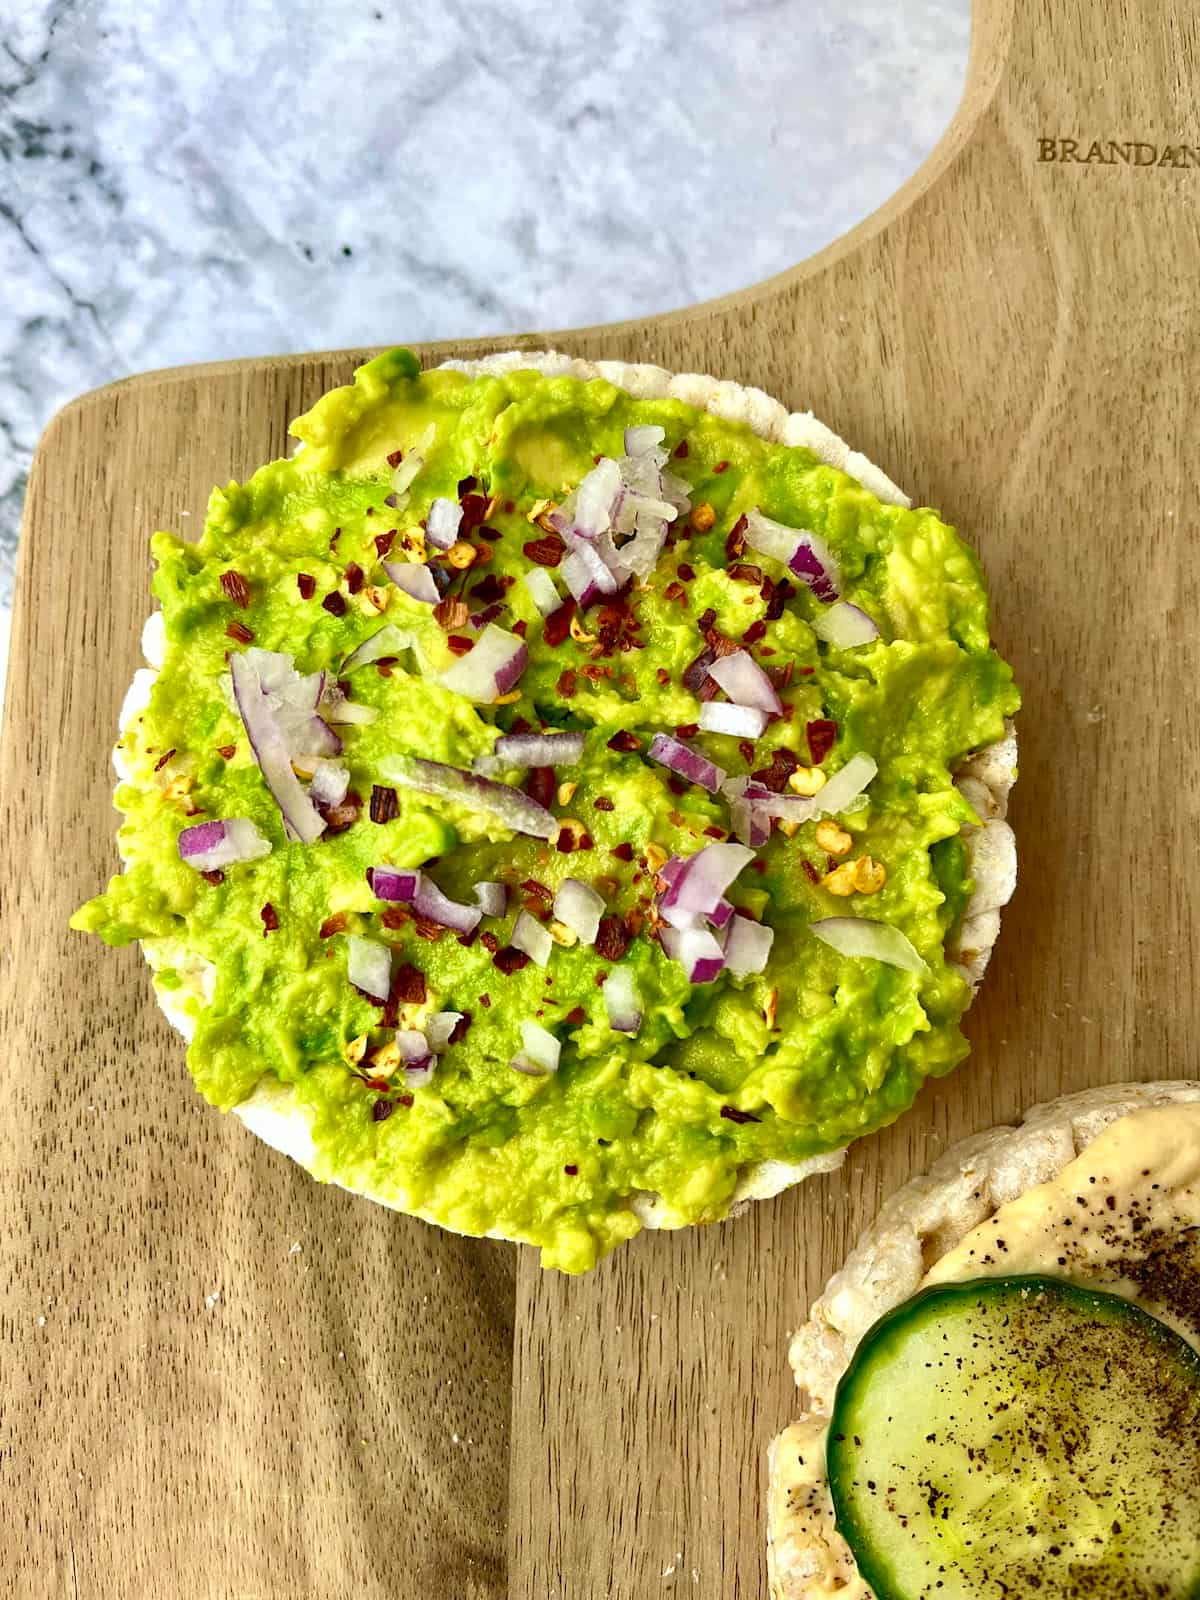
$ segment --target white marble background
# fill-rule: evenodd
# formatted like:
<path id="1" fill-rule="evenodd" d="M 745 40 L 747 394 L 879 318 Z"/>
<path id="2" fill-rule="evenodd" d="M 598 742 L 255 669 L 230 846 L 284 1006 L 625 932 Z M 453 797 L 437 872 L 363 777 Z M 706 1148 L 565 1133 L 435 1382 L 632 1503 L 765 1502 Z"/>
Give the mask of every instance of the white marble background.
<path id="1" fill-rule="evenodd" d="M 970 0 L 352 0 L 0 0 L 0 674 L 5 661 L 17 529 L 25 477 L 38 434 L 58 406 L 81 391 L 145 368 L 220 358 L 594 322 L 675 307 L 752 282 L 797 262 L 875 209 L 917 167 L 950 120 L 964 80 Z"/>

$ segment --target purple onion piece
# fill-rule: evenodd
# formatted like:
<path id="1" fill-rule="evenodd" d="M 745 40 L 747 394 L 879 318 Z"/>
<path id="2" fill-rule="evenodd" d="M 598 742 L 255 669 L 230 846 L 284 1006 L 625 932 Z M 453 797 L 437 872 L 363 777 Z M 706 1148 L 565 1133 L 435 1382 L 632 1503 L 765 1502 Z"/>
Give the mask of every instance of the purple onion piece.
<path id="1" fill-rule="evenodd" d="M 655 735 L 647 752 L 649 759 L 668 768 L 712 793 L 717 793 L 726 777 L 726 773 L 705 757 L 672 735 L 661 733 Z"/>
<path id="2" fill-rule="evenodd" d="M 738 650 L 713 661 L 707 673 L 725 692 L 735 704 L 756 709 L 768 715 L 782 714 L 783 706 L 770 680 L 745 649 Z"/>
<path id="3" fill-rule="evenodd" d="M 417 914 L 429 920 L 463 934 L 472 933 L 480 920 L 483 912 L 477 907 L 470 907 L 450 899 L 423 873 L 419 873 L 411 901 L 413 909 Z"/>
<path id="4" fill-rule="evenodd" d="M 507 830 L 549 840 L 557 836 L 560 825 L 551 813 L 522 792 L 509 786 L 445 764 L 412 757 L 397 757 L 382 763 L 382 775 L 386 781 L 460 804 L 488 817 Z"/>
<path id="5" fill-rule="evenodd" d="M 271 852 L 271 845 L 251 820 L 244 817 L 210 821 L 183 829 L 178 836 L 178 847 L 180 858 L 198 871 L 214 871 L 231 865 L 264 857 Z"/>
<path id="6" fill-rule="evenodd" d="M 382 565 L 389 578 L 400 590 L 416 601 L 433 606 L 439 602 L 441 595 L 432 573 L 428 567 L 421 563 L 406 563 L 386 561 Z"/>
<path id="7" fill-rule="evenodd" d="M 584 746 L 584 732 L 581 730 L 551 733 L 509 734 L 497 738 L 492 754 L 508 765 L 522 767 L 545 767 L 576 764 L 581 760 Z"/>
<path id="8" fill-rule="evenodd" d="M 473 650 L 456 661 L 438 680 L 442 686 L 477 704 L 490 704 L 511 691 L 519 680 L 528 663 L 528 650 L 525 641 L 490 622 L 485 628 Z"/>
<path id="9" fill-rule="evenodd" d="M 368 876 L 371 889 L 376 899 L 396 903 L 407 903 L 412 901 L 417 889 L 418 874 L 413 871 L 403 870 L 388 866 L 380 866 L 369 869 Z"/>
<path id="10" fill-rule="evenodd" d="M 253 666 L 241 653 L 231 656 L 230 670 L 235 700 L 255 758 L 268 788 L 279 807 L 289 837 L 311 844 L 325 831 L 326 823 L 304 790 L 292 768 L 290 752 L 270 707 L 259 677 Z"/>
<path id="11" fill-rule="evenodd" d="M 682 965 L 690 982 L 700 984 L 712 982 L 724 968 L 725 960 L 722 948 L 710 930 L 700 927 L 681 929 L 666 927 L 659 932 L 663 948 L 669 958 Z"/>

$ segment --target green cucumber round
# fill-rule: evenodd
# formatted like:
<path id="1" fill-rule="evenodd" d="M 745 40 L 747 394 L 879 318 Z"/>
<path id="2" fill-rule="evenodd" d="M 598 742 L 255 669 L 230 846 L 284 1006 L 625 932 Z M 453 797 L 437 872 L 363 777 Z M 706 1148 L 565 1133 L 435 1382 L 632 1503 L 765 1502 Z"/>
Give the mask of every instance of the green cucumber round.
<path id="1" fill-rule="evenodd" d="M 827 1466 L 837 1523 L 877 1600 L 1200 1600 L 1200 1356 L 1176 1332 L 1125 1299 L 1046 1277 L 1005 1277 L 928 1288 L 881 1319 L 864 1338 L 838 1388 L 827 1441 Z"/>

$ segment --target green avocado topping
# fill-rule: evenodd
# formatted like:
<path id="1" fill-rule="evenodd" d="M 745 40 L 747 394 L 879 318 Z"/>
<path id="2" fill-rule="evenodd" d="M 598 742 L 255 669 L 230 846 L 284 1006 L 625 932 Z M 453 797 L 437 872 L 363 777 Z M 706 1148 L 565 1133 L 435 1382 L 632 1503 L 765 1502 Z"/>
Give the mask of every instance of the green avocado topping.
<path id="1" fill-rule="evenodd" d="M 612 385 L 522 371 L 473 379 L 391 350 L 293 424 L 298 451 L 213 494 L 198 543 L 159 532 L 152 543 L 165 636 L 163 667 L 119 742 L 122 873 L 72 921 L 115 945 L 145 939 L 161 993 L 194 1024 L 188 1063 L 200 1093 L 224 1110 L 244 1102 L 264 1080 L 289 1085 L 311 1121 L 316 1171 L 468 1234 L 496 1233 L 540 1245 L 544 1265 L 580 1272 L 640 1229 L 638 1197 L 654 1193 L 670 1226 L 719 1220 L 750 1164 L 805 1159 L 889 1123 L 968 1050 L 959 1025 L 971 988 L 945 947 L 971 891 L 960 829 L 979 821 L 951 779 L 968 754 L 999 739 L 1020 701 L 1007 666 L 989 645 L 986 590 L 976 557 L 932 511 L 883 504 L 843 472 L 674 399 L 636 400 Z M 659 428 L 672 508 L 639 516 L 636 538 L 659 517 L 661 550 L 649 572 L 575 604 L 569 593 L 571 494 L 601 461 L 626 462 L 626 428 Z M 342 751 L 318 750 L 329 775 L 349 769 L 345 798 L 317 806 L 311 843 L 284 828 L 277 766 L 248 735 L 234 690 L 257 658 L 265 715 L 281 717 L 264 651 L 313 684 Z M 678 862 L 739 836 L 754 852 L 724 892 L 735 922 L 672 930 L 660 923 Z M 840 647 L 823 638 L 830 594 L 749 543 L 756 514 L 806 534 L 837 570 L 838 593 L 872 619 L 879 637 Z M 700 729 L 703 704 L 727 701 L 704 666 L 743 650 L 782 703 L 756 738 Z M 426 762 L 477 773 L 552 815 L 540 836 L 468 793 L 411 780 Z M 501 734 L 583 733 L 578 760 L 532 769 L 492 750 Z M 843 954 L 811 927 L 834 916 L 878 923 L 912 959 Z M 181 858 L 180 833 L 228 818 L 253 845 L 218 869 Z M 458 932 L 429 912 L 429 894 L 475 910 L 477 884 L 504 885 L 504 910 Z M 569 878 L 604 903 L 595 938 L 579 937 L 554 903 Z M 834 817 L 819 818 L 820 787 L 855 759 L 874 776 Z M 382 948 L 387 998 L 350 983 L 351 939 Z M 379 900 L 369 870 L 420 871 L 426 900 Z M 765 968 L 739 977 L 719 960 L 733 926 L 756 951 L 771 937 Z M 660 735 L 685 745 L 708 787 L 650 757 Z M 428 1060 L 413 1059 L 412 1042 L 445 1012 L 462 1014 Z M 485 702 L 459 669 L 497 647 L 500 661 Z M 291 744 L 294 804 L 315 816 L 306 785 L 318 765 Z M 751 835 L 735 812 L 738 792 L 769 797 Z M 448 512 L 462 511 L 452 548 L 425 541 Z M 386 625 L 394 629 L 379 660 L 349 658 Z M 618 573 L 620 533 L 597 544 Z M 442 599 L 412 598 L 432 578 Z"/>

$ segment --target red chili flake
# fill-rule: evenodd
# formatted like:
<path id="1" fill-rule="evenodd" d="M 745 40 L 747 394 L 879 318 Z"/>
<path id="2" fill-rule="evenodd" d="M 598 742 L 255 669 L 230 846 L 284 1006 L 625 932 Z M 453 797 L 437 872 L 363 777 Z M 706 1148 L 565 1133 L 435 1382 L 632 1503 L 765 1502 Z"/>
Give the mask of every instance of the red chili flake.
<path id="1" fill-rule="evenodd" d="M 524 792 L 547 810 L 553 801 L 557 786 L 555 772 L 552 767 L 536 767 L 530 769 L 523 786 Z"/>
<path id="2" fill-rule="evenodd" d="M 450 635 L 447 639 L 447 646 L 454 655 L 462 657 L 474 647 L 474 641 L 467 636 L 459 635 Z"/>
<path id="3" fill-rule="evenodd" d="M 576 604 L 574 598 L 570 597 L 546 618 L 543 627 L 543 640 L 548 646 L 555 648 L 562 644 L 569 632 L 571 620 L 575 614 Z"/>
<path id="4" fill-rule="evenodd" d="M 689 786 L 687 781 L 681 777 L 676 775 L 672 775 L 667 778 L 667 786 L 675 795 L 680 796 L 686 793 Z"/>
<path id="5" fill-rule="evenodd" d="M 624 862 L 632 862 L 634 854 L 632 844 L 628 842 L 623 842 L 609 851 L 613 856 Z"/>
<path id="6" fill-rule="evenodd" d="M 363 569 L 356 563 L 348 563 L 345 572 L 345 576 L 348 590 L 351 595 L 357 594 L 363 586 L 364 576 Z"/>
<path id="7" fill-rule="evenodd" d="M 375 507 L 372 505 L 365 508 L 365 516 L 369 517 L 375 515 Z M 338 531 L 340 535 L 340 530 L 338 530 Z"/>
<path id="8" fill-rule="evenodd" d="M 248 644 L 252 642 L 254 638 L 252 630 L 240 621 L 232 621 L 226 627 L 225 634 L 239 643 Z"/>
<path id="9" fill-rule="evenodd" d="M 373 540 L 378 556 L 382 559 L 390 552 L 397 530 L 391 529 L 384 533 L 375 536 Z"/>
<path id="10" fill-rule="evenodd" d="M 777 620 L 782 616 L 785 603 L 796 593 L 795 587 L 785 579 L 774 585 L 765 613 L 766 620 L 770 621 Z"/>
<path id="11" fill-rule="evenodd" d="M 677 569 L 678 577 L 686 582 L 692 582 L 695 578 L 695 572 L 691 565 L 687 563 L 680 563 Z"/>
<path id="12" fill-rule="evenodd" d="M 620 753 L 628 753 L 639 751 L 642 747 L 642 740 L 630 730 L 620 730 L 607 741 L 608 748 Z"/>
<path id="13" fill-rule="evenodd" d="M 780 667 L 767 667 L 767 675 L 774 688 L 779 691 L 787 688 L 791 681 L 794 667 L 794 662 L 790 660 Z"/>
<path id="14" fill-rule="evenodd" d="M 730 464 L 727 460 L 722 460 L 715 465 L 713 469 L 714 474 L 719 475 L 727 471 Z"/>
<path id="15" fill-rule="evenodd" d="M 548 567 L 557 567 L 561 562 L 565 554 L 565 544 L 557 533 L 547 533 L 540 537 L 525 543 L 522 548 L 525 555 L 530 561 Z"/>
<path id="16" fill-rule="evenodd" d="M 326 596 L 321 602 L 322 608 L 335 617 L 340 617 L 345 614 L 347 607 L 346 599 L 338 592 L 334 591 Z"/>
<path id="17" fill-rule="evenodd" d="M 670 682 L 670 675 L 666 668 L 660 667 L 656 669 L 656 677 L 658 682 L 661 687 L 667 687 Z"/>
<path id="18" fill-rule="evenodd" d="M 315 578 L 311 575 L 304 573 L 297 573 L 297 585 L 301 598 L 307 601 L 313 597 L 316 585 Z"/>
<path id="19" fill-rule="evenodd" d="M 813 765 L 821 763 L 835 743 L 838 732 L 838 723 L 828 719 L 816 719 L 806 724 L 806 736 Z"/>
<path id="20" fill-rule="evenodd" d="M 742 556 L 745 550 L 745 533 L 748 526 L 748 518 L 743 514 L 733 526 L 726 538 L 725 548 L 727 559 L 732 561 Z"/>
<path id="21" fill-rule="evenodd" d="M 739 1125 L 750 1123 L 759 1123 L 761 1119 L 749 1113 L 741 1111 L 733 1107 L 727 1105 L 721 1107 L 720 1116 L 725 1119 Z"/>
<path id="22" fill-rule="evenodd" d="M 470 591 L 473 597 L 486 604 L 502 600 L 504 593 L 504 589 L 496 574 L 489 574 L 473 584 Z"/>
<path id="23" fill-rule="evenodd" d="M 386 459 L 388 467 L 395 469 L 403 461 L 403 449 L 396 449 L 387 455 Z"/>
<path id="24" fill-rule="evenodd" d="M 202 872 L 201 876 L 210 884 L 216 886 L 224 882 L 225 876 L 224 872 L 219 869 L 210 869 Z"/>
<path id="25" fill-rule="evenodd" d="M 392 981 L 392 986 L 401 1002 L 417 1004 L 423 1004 L 427 998 L 426 981 L 422 971 L 409 963 L 402 963 L 397 969 Z"/>
<path id="26" fill-rule="evenodd" d="M 478 479 L 473 475 L 469 475 L 458 481 L 456 493 L 460 499 L 464 496 L 473 492 L 478 486 Z"/>
<path id="27" fill-rule="evenodd" d="M 685 605 L 687 604 L 686 593 L 682 585 L 678 582 L 673 581 L 668 583 L 664 590 L 664 598 L 670 601 L 682 600 Z"/>
<path id="28" fill-rule="evenodd" d="M 459 1018 L 448 1037 L 447 1044 L 452 1045 L 462 1042 L 470 1028 L 472 1020 L 472 1012 L 464 1011 Z"/>
<path id="29" fill-rule="evenodd" d="M 688 724 L 677 725 L 675 729 L 676 736 L 680 738 L 690 738 L 696 736 L 699 731 L 699 723 L 686 723 Z"/>
<path id="30" fill-rule="evenodd" d="M 483 495 L 475 492 L 469 492 L 459 497 L 462 510 L 461 532 L 465 533 L 485 522 L 488 502 Z"/>
<path id="31" fill-rule="evenodd" d="M 576 693 L 577 685 L 577 672 L 573 669 L 565 669 L 560 675 L 556 685 L 556 692 L 564 698 L 570 698 Z"/>
<path id="32" fill-rule="evenodd" d="M 811 862 L 806 858 L 802 858 L 801 863 L 802 868 L 811 883 L 815 885 L 820 884 L 820 874 Z"/>
<path id="33" fill-rule="evenodd" d="M 356 791 L 350 790 L 338 805 L 320 809 L 325 820 L 327 836 L 335 836 L 345 831 L 358 821 L 362 808 L 362 798 Z"/>
<path id="34" fill-rule="evenodd" d="M 527 622 L 522 619 L 513 624 L 511 632 L 524 639 L 527 629 Z"/>
<path id="35" fill-rule="evenodd" d="M 394 1113 L 395 1105 L 392 1100 L 385 1098 L 377 1098 L 372 1107 L 372 1120 L 377 1123 L 387 1120 Z"/>
<path id="36" fill-rule="evenodd" d="M 814 666 L 803 666 L 799 668 L 799 674 L 802 676 L 810 676 L 814 674 L 815 670 Z"/>
<path id="37" fill-rule="evenodd" d="M 496 935 L 490 931 L 486 931 L 480 935 L 480 943 L 489 953 L 494 954 L 500 949 L 499 941 Z"/>
<path id="38" fill-rule="evenodd" d="M 579 1170 L 577 1164 L 569 1164 L 564 1166 L 563 1170 L 566 1175 L 573 1176 L 577 1175 Z"/>
<path id="39" fill-rule="evenodd" d="M 218 754 L 227 760 L 232 759 L 236 752 L 236 745 L 232 744 L 218 747 Z"/>
<path id="40" fill-rule="evenodd" d="M 379 824 L 387 823 L 397 817 L 399 813 L 398 798 L 395 788 L 389 786 L 373 785 L 370 802 L 369 812 L 372 822 Z"/>
<path id="41" fill-rule="evenodd" d="M 740 753 L 744 761 L 749 765 L 755 758 L 756 753 L 754 743 L 748 739 L 739 740 L 738 747 Z"/>
<path id="42" fill-rule="evenodd" d="M 512 946 L 507 946 L 497 952 L 493 957 L 493 965 L 500 971 L 506 975 L 511 975 L 521 970 L 529 964 L 531 958 L 523 951 L 519 950 Z"/>
<path id="43" fill-rule="evenodd" d="M 505 500 L 503 507 L 505 514 L 512 515 L 515 509 L 515 503 L 511 500 Z"/>
<path id="44" fill-rule="evenodd" d="M 607 812 L 612 812 L 614 809 L 614 802 L 609 798 L 605 796 L 601 796 L 596 798 L 593 803 L 596 810 Z"/>
<path id="45" fill-rule="evenodd" d="M 616 916 L 611 915 L 601 918 L 595 942 L 596 954 L 603 959 L 611 961 L 619 961 L 627 951 L 630 941 L 629 931 L 623 919 Z"/>
<path id="46" fill-rule="evenodd" d="M 346 924 L 346 915 L 340 912 L 330 916 L 322 922 L 319 931 L 319 938 L 324 940 L 345 930 Z"/>
<path id="47" fill-rule="evenodd" d="M 241 608 L 247 608 L 250 602 L 250 590 L 247 580 L 240 574 L 232 569 L 221 573 L 220 580 L 221 586 L 228 598 Z"/>
<path id="48" fill-rule="evenodd" d="M 446 596 L 433 607 L 433 616 L 440 626 L 449 631 L 459 629 L 467 622 L 469 610 L 465 601 L 460 598 Z"/>
<path id="49" fill-rule="evenodd" d="M 610 679 L 614 676 L 612 666 L 593 664 L 588 664 L 581 669 L 584 676 L 591 681 L 599 681 L 603 679 Z"/>
<path id="50" fill-rule="evenodd" d="M 521 889 L 543 901 L 547 904 L 552 904 L 554 897 L 553 891 L 538 881 L 531 878 L 523 881 L 520 885 Z"/>
<path id="51" fill-rule="evenodd" d="M 761 856 L 749 864 L 750 869 L 761 875 L 766 872 L 768 863 Z"/>
<path id="52" fill-rule="evenodd" d="M 752 623 L 745 631 L 742 636 L 742 643 L 746 646 L 751 646 L 763 638 L 766 632 L 766 622 L 760 619 Z"/>
<path id="53" fill-rule="evenodd" d="M 176 749 L 172 748 L 164 753 L 155 764 L 155 771 L 161 770 L 176 753 Z"/>
<path id="54" fill-rule="evenodd" d="M 689 447 L 686 439 L 682 439 L 676 447 L 674 451 L 675 458 L 680 459 L 686 459 L 689 453 Z"/>
<path id="55" fill-rule="evenodd" d="M 773 751 L 769 767 L 753 772 L 752 777 L 776 793 L 781 793 L 785 789 L 788 779 L 800 764 L 798 758 L 791 750 L 781 747 Z"/>
<path id="56" fill-rule="evenodd" d="M 761 585 L 764 576 L 760 568 L 756 565 L 738 562 L 731 565 L 727 568 L 727 575 L 733 581 Z"/>
<path id="57" fill-rule="evenodd" d="M 480 1004 L 486 1009 L 490 1009 L 492 1002 L 489 994 L 483 992 L 479 997 Z"/>
<path id="58" fill-rule="evenodd" d="M 703 831 L 705 835 L 720 840 L 726 838 L 726 831 L 717 825 L 713 824 L 705 827 Z"/>
<path id="59" fill-rule="evenodd" d="M 478 530 L 479 537 L 491 544 L 497 542 L 502 538 L 501 531 L 488 526 L 481 526 Z"/>
<path id="60" fill-rule="evenodd" d="M 279 925 L 278 916 L 272 904 L 268 902 L 261 907 L 260 916 L 264 926 L 264 937 L 270 932 L 278 929 Z"/>
<path id="61" fill-rule="evenodd" d="M 335 531 L 329 542 L 329 547 L 331 552 L 335 550 L 342 533 L 340 525 Z"/>
<path id="62" fill-rule="evenodd" d="M 709 627 L 705 632 L 706 643 L 714 653 L 715 658 L 719 659 L 737 652 L 741 647 L 739 643 L 729 638 L 713 627 Z"/>
<path id="63" fill-rule="evenodd" d="M 583 1024 L 586 1019 L 586 1014 L 584 1008 L 579 1005 L 575 1005 L 565 1016 L 564 1021 L 573 1026 L 578 1026 Z"/>

